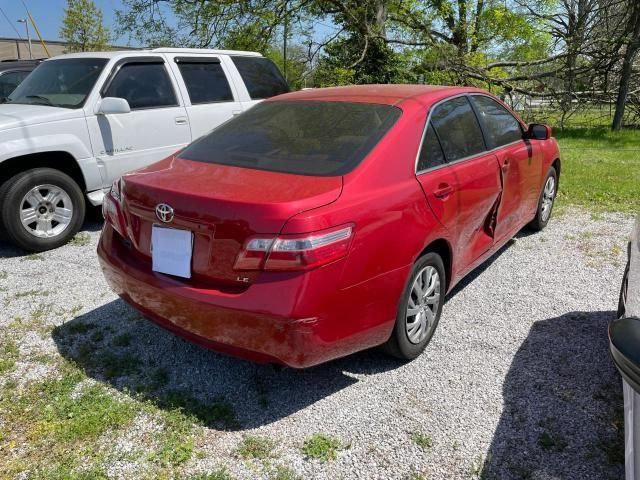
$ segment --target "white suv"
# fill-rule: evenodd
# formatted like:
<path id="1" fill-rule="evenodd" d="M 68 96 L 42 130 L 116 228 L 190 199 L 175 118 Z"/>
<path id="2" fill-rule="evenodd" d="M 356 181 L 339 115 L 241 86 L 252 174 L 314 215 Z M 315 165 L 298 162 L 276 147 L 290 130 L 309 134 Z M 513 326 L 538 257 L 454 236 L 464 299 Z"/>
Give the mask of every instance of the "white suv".
<path id="1" fill-rule="evenodd" d="M 256 52 L 165 48 L 152 50 L 61 55 L 39 65 L 0 106 L 0 228 L 11 241 L 26 250 L 41 251 L 63 245 L 79 230 L 84 218 L 86 200 L 97 207 L 114 180 L 125 173 L 163 159 L 235 115 L 239 114 L 262 99 L 288 91 L 287 84 L 274 64 Z"/>

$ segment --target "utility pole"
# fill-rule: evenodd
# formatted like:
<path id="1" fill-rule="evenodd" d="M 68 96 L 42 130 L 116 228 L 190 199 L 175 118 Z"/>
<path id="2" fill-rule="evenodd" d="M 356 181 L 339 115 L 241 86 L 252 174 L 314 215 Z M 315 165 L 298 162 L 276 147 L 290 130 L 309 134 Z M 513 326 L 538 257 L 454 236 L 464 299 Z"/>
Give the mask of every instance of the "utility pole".
<path id="1" fill-rule="evenodd" d="M 18 23 L 24 23 L 26 30 L 27 39 L 28 41 L 29 59 L 33 59 L 32 52 L 32 47 L 30 34 L 28 24 L 28 22 L 26 18 L 22 18 L 17 20 Z"/>

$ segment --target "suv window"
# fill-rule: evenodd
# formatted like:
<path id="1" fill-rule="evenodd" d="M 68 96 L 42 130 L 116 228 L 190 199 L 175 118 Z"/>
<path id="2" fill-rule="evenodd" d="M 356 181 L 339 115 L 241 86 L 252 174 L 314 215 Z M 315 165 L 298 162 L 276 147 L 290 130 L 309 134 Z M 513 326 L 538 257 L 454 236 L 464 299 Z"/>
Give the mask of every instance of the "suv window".
<path id="1" fill-rule="evenodd" d="M 523 139 L 523 132 L 520 124 L 512 114 L 496 101 L 486 96 L 480 95 L 474 95 L 471 98 L 488 137 L 489 147 L 494 148 L 514 142 Z"/>
<path id="2" fill-rule="evenodd" d="M 13 91 L 27 76 L 31 72 L 25 71 L 14 71 L 12 72 L 7 72 L 1 75 L 0 76 L 0 98 L 5 98 L 9 96 Z"/>
<path id="3" fill-rule="evenodd" d="M 377 104 L 322 101 L 267 101 L 259 104 L 215 129 L 190 145 L 180 153 L 180 158 L 197 161 L 263 170 L 315 176 L 336 176 L 345 174 L 354 169 L 375 146 L 401 115 L 401 110 L 395 106 Z"/>
<path id="4" fill-rule="evenodd" d="M 178 105 L 174 90 L 167 72 L 163 63 L 128 63 L 122 66 L 104 93 L 103 97 L 116 97 L 126 99 L 132 109 L 158 108 Z"/>
<path id="5" fill-rule="evenodd" d="M 233 101 L 233 95 L 228 81 L 219 60 L 197 59 L 182 58 L 176 60 L 184 81 L 192 104 L 198 104 L 218 102 Z"/>
<path id="6" fill-rule="evenodd" d="M 231 56 L 232 60 L 240 74 L 252 99 L 262 99 L 289 92 L 289 86 L 274 63 L 265 57 L 259 57 Z"/>
<path id="7" fill-rule="evenodd" d="M 420 152 L 417 169 L 418 172 L 445 164 L 445 159 L 443 151 L 435 131 L 432 124 L 430 123 L 427 128 Z"/>
<path id="8" fill-rule="evenodd" d="M 466 96 L 460 96 L 438 105 L 433 112 L 430 120 L 440 140 L 447 161 L 453 161 L 480 153 L 486 149 L 481 130 L 476 117 Z"/>

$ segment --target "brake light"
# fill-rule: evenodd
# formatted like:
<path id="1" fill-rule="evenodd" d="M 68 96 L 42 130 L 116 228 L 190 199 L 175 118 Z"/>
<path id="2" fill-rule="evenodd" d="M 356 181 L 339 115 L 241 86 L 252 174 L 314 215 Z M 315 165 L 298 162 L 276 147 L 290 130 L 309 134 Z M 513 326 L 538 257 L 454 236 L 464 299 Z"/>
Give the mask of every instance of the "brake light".
<path id="1" fill-rule="evenodd" d="M 353 226 L 349 225 L 304 235 L 285 235 L 269 238 L 253 238 L 247 242 L 243 251 L 239 254 L 234 267 L 237 270 L 255 270 L 260 269 L 273 271 L 294 270 L 306 270 L 330 263 L 344 257 L 348 253 L 353 231 Z"/>

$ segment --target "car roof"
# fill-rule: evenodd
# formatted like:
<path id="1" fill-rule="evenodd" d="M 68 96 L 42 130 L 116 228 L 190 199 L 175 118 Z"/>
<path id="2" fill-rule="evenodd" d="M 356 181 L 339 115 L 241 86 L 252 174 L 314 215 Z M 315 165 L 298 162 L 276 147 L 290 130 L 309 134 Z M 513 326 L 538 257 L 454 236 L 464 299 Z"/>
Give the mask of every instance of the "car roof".
<path id="1" fill-rule="evenodd" d="M 12 70 L 33 70 L 42 60 L 13 60 L 9 61 L 0 61 L 0 72 Z"/>
<path id="2" fill-rule="evenodd" d="M 344 101 L 366 102 L 393 105 L 398 105 L 408 100 L 416 100 L 422 103 L 431 103 L 450 96 L 462 93 L 487 93 L 483 90 L 471 87 L 462 87 L 427 85 L 395 84 L 376 84 L 374 85 L 359 85 L 313 89 L 306 89 L 274 97 L 273 100 L 299 100 Z"/>
<path id="3" fill-rule="evenodd" d="M 233 50 L 203 49 L 179 48 L 157 48 L 155 49 L 127 50 L 121 50 L 97 52 L 82 52 L 60 55 L 49 60 L 73 58 L 105 58 L 109 59 L 122 56 L 136 56 L 147 55 L 155 53 L 169 53 L 192 54 L 209 54 L 247 56 L 263 56 L 257 52 Z"/>

